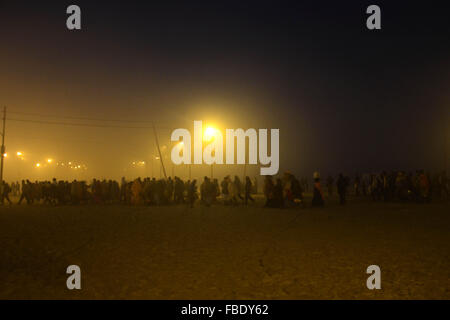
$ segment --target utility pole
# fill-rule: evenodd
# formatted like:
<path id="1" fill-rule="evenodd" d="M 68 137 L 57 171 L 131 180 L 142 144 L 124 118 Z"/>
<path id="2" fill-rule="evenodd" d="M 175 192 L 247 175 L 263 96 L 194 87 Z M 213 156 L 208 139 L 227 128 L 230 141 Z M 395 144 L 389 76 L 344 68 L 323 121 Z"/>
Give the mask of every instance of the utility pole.
<path id="1" fill-rule="evenodd" d="M 6 107 L 4 107 L 3 112 L 3 121 L 2 136 L 1 155 L 0 174 L 0 182 L 3 186 L 3 169 L 4 165 L 5 149 L 4 140 L 5 142 L 5 134 L 6 116 Z"/>
<path id="2" fill-rule="evenodd" d="M 160 160 L 164 174 L 165 179 L 167 179 L 166 171 L 164 165 L 162 155 L 160 149 L 157 133 L 156 128 L 153 122 L 153 127 L 154 131 L 155 139 L 157 146 L 158 151 L 160 159 Z M 161 167 L 160 168 L 161 170 Z"/>
<path id="3" fill-rule="evenodd" d="M 154 160 L 154 156 L 152 153 L 151 158 L 151 176 L 153 179 L 154 175 L 154 162 L 153 164 Z"/>

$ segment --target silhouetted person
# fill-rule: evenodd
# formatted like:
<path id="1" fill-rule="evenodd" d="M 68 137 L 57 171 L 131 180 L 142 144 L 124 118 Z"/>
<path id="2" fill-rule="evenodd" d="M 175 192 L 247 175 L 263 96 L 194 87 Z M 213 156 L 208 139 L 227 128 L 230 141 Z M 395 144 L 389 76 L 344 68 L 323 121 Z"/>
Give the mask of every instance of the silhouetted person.
<path id="1" fill-rule="evenodd" d="M 252 193 L 257 194 L 258 192 L 258 181 L 256 177 L 255 178 L 254 176 L 253 181 Z"/>
<path id="2" fill-rule="evenodd" d="M 22 191 L 21 196 L 18 203 L 19 204 L 19 206 L 24 198 L 27 202 L 27 204 L 31 204 L 33 203 L 32 192 L 32 185 L 30 181 L 28 180 L 25 182 L 23 179 L 22 182 Z"/>
<path id="3" fill-rule="evenodd" d="M 247 176 L 246 175 L 245 188 L 245 205 L 249 204 L 248 203 L 248 200 L 251 200 L 252 202 L 256 201 L 252 198 L 251 194 L 252 192 L 252 183 L 249 177 Z"/>
<path id="4" fill-rule="evenodd" d="M 337 182 L 337 188 L 340 200 L 340 204 L 343 205 L 346 203 L 346 195 L 348 184 L 348 180 L 340 173 Z"/>
<path id="5" fill-rule="evenodd" d="M 242 184 L 238 176 L 235 176 L 234 182 L 236 190 L 236 194 L 239 199 L 244 200 L 244 199 L 241 194 L 242 190 Z"/>
<path id="6" fill-rule="evenodd" d="M 282 180 L 278 178 L 276 184 L 274 188 L 274 206 L 279 208 L 283 208 L 284 206 L 283 187 Z"/>
<path id="7" fill-rule="evenodd" d="M 12 203 L 9 197 L 9 193 L 11 192 L 11 188 L 7 182 L 3 181 L 3 183 L 1 183 L 1 203 L 3 206 L 5 198 L 9 203 L 9 204 L 13 204 Z"/>
<path id="8" fill-rule="evenodd" d="M 188 199 L 188 202 L 191 208 L 193 208 L 195 201 L 197 197 L 197 191 L 196 180 L 194 179 L 190 184 L 188 187 L 188 191 L 187 195 Z"/>
<path id="9" fill-rule="evenodd" d="M 181 179 L 177 177 L 175 177 L 174 190 L 174 202 L 177 204 L 183 203 L 184 200 L 183 199 L 184 185 Z"/>
<path id="10" fill-rule="evenodd" d="M 265 208 L 266 207 L 274 207 L 274 189 L 275 187 L 272 178 L 272 176 L 266 176 L 264 182 L 264 186 L 263 191 L 266 198 Z"/>
<path id="11" fill-rule="evenodd" d="M 356 174 L 355 178 L 354 183 L 355 196 L 358 197 L 360 195 L 360 191 L 361 179 L 359 174 Z"/>
<path id="12" fill-rule="evenodd" d="M 218 179 L 213 179 L 211 189 L 212 187 L 212 199 L 213 203 L 215 203 L 217 202 L 217 198 L 220 194 L 220 189 Z"/>
<path id="13" fill-rule="evenodd" d="M 229 182 L 229 176 L 228 176 L 224 177 L 224 178 L 221 183 L 222 194 L 224 195 L 224 198 L 227 198 L 229 194 L 228 186 Z"/>
<path id="14" fill-rule="evenodd" d="M 324 202 L 323 193 L 320 182 L 320 177 L 317 172 L 314 175 L 313 195 L 312 204 L 313 207 L 324 206 Z"/>

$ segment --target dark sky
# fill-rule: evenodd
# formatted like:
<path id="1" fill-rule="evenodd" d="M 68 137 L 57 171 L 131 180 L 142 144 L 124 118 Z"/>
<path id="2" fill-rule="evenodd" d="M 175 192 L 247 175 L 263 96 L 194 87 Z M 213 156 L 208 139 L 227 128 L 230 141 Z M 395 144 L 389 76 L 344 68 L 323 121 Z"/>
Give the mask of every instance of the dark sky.
<path id="1" fill-rule="evenodd" d="M 0 104 L 8 107 L 7 150 L 13 153 L 21 149 L 30 154 L 28 167 L 48 157 L 64 160 L 72 159 L 89 165 L 92 174 L 115 177 L 122 175 L 124 167 L 131 161 L 148 159 L 155 152 L 152 129 L 116 128 L 112 126 L 149 126 L 149 123 L 132 121 L 156 121 L 162 142 L 168 144 L 171 130 L 180 127 L 192 129 L 194 119 L 212 122 L 223 128 L 280 128 L 280 169 L 310 175 L 314 169 L 326 174 L 342 170 L 346 172 L 425 168 L 442 169 L 445 160 L 446 132 L 449 124 L 450 50 L 450 25 L 445 2 L 391 1 L 203 1 L 161 2 L 149 1 L 0 1 Z M 66 7 L 71 4 L 80 5 L 82 12 L 82 31 L 66 30 Z M 377 3 L 382 9 L 382 30 L 370 31 L 366 28 L 366 7 Z M 16 120 L 106 125 L 111 128 L 74 126 Z M 68 119 L 62 117 L 120 119 L 129 122 Z M 10 176 L 23 171 L 11 162 L 10 167 L 16 168 Z"/>

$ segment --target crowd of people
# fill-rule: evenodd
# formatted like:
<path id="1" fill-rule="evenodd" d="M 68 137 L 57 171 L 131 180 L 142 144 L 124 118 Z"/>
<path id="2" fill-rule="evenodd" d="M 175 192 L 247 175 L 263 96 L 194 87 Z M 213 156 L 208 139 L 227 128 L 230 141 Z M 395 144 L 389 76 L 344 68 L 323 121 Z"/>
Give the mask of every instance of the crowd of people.
<path id="1" fill-rule="evenodd" d="M 416 173 L 401 171 L 396 171 L 367 174 L 356 174 L 353 180 L 340 173 L 337 179 L 336 187 L 339 198 L 342 205 L 346 203 L 346 197 L 349 193 L 349 189 L 353 189 L 353 195 L 356 197 L 364 196 L 365 197 L 369 196 L 375 201 L 408 201 L 422 203 L 431 202 L 432 198 L 436 197 L 440 199 L 448 199 L 450 186 L 446 171 L 432 175 L 421 170 L 416 170 Z M 328 176 L 326 180 L 326 186 L 329 196 L 333 195 L 334 183 L 334 177 Z M 315 175 L 315 187 L 320 191 L 315 193 L 321 194 L 320 179 Z"/>
<path id="2" fill-rule="evenodd" d="M 197 201 L 206 206 L 220 203 L 226 205 L 247 205 L 255 202 L 254 195 L 258 193 L 258 186 L 257 179 L 246 176 L 244 182 L 237 176 L 227 176 L 219 183 L 219 179 L 204 178 L 198 187 L 197 179 L 184 181 L 178 177 L 163 179 L 147 178 L 138 178 L 128 182 L 124 177 L 120 183 L 114 180 L 100 180 L 94 179 L 90 185 L 85 181 L 79 181 L 75 180 L 71 182 L 60 180 L 30 182 L 28 179 L 21 182 L 5 183 L 0 184 L 1 203 L 12 203 L 10 196 L 19 197 L 18 204 L 26 203 L 31 204 L 41 203 L 50 205 L 103 204 L 151 205 L 186 204 L 192 207 Z M 319 172 L 313 174 L 312 206 L 325 206 L 325 200 L 332 198 L 336 189 L 340 204 L 345 206 L 349 193 L 354 197 L 369 197 L 376 201 L 398 201 L 431 202 L 432 198 L 449 199 L 449 182 L 445 171 L 432 176 L 419 169 L 415 174 L 401 171 L 395 172 L 382 172 L 378 174 L 356 174 L 353 179 L 342 174 L 338 175 L 336 181 L 330 174 L 325 180 L 326 196 L 322 188 L 321 179 Z M 290 172 L 286 172 L 281 176 L 276 178 L 272 176 L 265 176 L 262 191 L 265 198 L 264 206 L 277 208 L 301 206 L 305 206 L 304 193 L 308 191 L 308 179 L 304 178 L 298 179 Z"/>
<path id="3" fill-rule="evenodd" d="M 114 204 L 119 203 L 131 205 L 157 205 L 180 204 L 185 203 L 193 206 L 198 199 L 207 206 L 220 202 L 218 198 L 225 204 L 236 205 L 241 202 L 246 204 L 250 201 L 255 202 L 251 194 L 257 193 L 257 180 L 246 177 L 244 184 L 237 175 L 232 179 L 227 175 L 219 185 L 219 180 L 205 177 L 198 188 L 196 179 L 184 181 L 178 177 L 165 179 L 145 178 L 138 178 L 128 182 L 124 177 L 120 183 L 114 180 L 100 180 L 94 179 L 90 185 L 85 181 L 66 181 L 53 179 L 52 181 L 40 181 L 32 182 L 24 179 L 21 183 L 14 181 L 11 185 L 6 182 L 0 185 L 1 203 L 12 203 L 10 196 L 19 197 L 18 203 L 36 204 L 40 203 L 57 205 L 80 204 Z"/>

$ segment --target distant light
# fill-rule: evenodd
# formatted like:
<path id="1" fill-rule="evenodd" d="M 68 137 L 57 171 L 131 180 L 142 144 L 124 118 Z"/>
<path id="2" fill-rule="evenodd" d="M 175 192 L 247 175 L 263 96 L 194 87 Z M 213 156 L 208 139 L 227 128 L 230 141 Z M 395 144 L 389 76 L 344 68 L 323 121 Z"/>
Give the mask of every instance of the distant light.
<path id="1" fill-rule="evenodd" d="M 17 156 L 22 156 L 24 154 L 21 152 L 17 152 Z"/>
<path id="2" fill-rule="evenodd" d="M 160 157 L 155 157 L 156 160 L 160 160 Z"/>
<path id="3" fill-rule="evenodd" d="M 78 164 L 78 168 L 81 168 L 80 164 L 79 166 Z"/>
<path id="4" fill-rule="evenodd" d="M 70 165 L 72 165 L 72 162 L 67 163 Z"/>
<path id="5" fill-rule="evenodd" d="M 49 163 L 52 163 L 53 160 L 51 159 L 47 159 L 48 164 Z"/>
<path id="6" fill-rule="evenodd" d="M 6 157 L 7 157 L 7 153 L 4 153 L 3 156 Z"/>
<path id="7" fill-rule="evenodd" d="M 40 167 L 42 165 L 40 163 L 36 163 L 36 167 Z"/>

